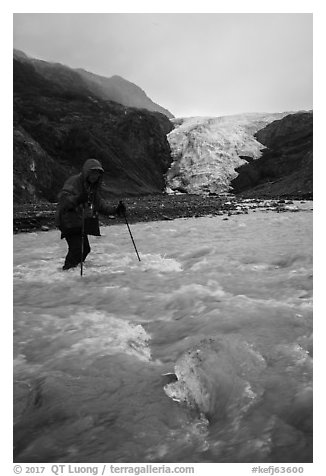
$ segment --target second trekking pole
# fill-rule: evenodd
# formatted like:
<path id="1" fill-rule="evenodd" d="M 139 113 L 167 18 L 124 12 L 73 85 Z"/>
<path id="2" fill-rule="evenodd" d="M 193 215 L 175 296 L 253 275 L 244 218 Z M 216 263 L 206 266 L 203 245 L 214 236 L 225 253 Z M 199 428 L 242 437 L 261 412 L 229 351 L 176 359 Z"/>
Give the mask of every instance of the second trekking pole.
<path id="1" fill-rule="evenodd" d="M 81 240 L 81 257 L 80 266 L 81 264 L 80 271 L 80 275 L 83 276 L 83 269 L 84 251 L 84 234 L 85 230 L 84 209 L 84 205 L 82 208 L 82 221 Z"/>
<path id="2" fill-rule="evenodd" d="M 141 261 L 141 260 L 138 253 L 133 237 L 130 229 L 126 215 L 126 214 L 124 211 L 123 214 L 126 224 L 128 228 L 129 233 L 134 247 L 139 261 Z"/>

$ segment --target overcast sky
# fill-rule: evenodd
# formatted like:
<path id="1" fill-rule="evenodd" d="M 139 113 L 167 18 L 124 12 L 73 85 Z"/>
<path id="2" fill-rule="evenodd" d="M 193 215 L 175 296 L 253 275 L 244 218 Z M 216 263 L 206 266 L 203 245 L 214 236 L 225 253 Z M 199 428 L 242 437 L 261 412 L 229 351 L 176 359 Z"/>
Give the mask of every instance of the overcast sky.
<path id="1" fill-rule="evenodd" d="M 170 110 L 175 117 L 194 116 L 214 116 L 247 112 L 276 112 L 312 109 L 312 39 L 312 14 L 306 13 L 153 13 L 60 13 L 14 13 L 14 29 L 13 46 L 31 56 L 53 62 L 59 62 L 74 68 L 83 68 L 94 73 L 109 77 L 117 74 L 141 87 L 153 101 Z"/>

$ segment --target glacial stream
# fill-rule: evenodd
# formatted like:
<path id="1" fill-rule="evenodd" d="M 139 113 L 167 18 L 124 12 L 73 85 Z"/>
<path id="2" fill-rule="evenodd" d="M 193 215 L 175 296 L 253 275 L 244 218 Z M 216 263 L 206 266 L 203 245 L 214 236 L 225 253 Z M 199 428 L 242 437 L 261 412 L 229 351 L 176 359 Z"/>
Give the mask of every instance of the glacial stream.
<path id="1" fill-rule="evenodd" d="M 20 462 L 312 462 L 312 202 L 295 203 L 301 210 L 278 213 L 266 210 L 228 217 L 219 216 L 132 224 L 131 229 L 141 258 L 138 262 L 126 225 L 102 227 L 102 237 L 89 237 L 92 250 L 85 264 L 82 278 L 79 269 L 61 271 L 67 246 L 58 231 L 19 234 L 14 236 L 14 460 Z M 175 387 L 167 373 L 176 373 L 182 385 Z"/>

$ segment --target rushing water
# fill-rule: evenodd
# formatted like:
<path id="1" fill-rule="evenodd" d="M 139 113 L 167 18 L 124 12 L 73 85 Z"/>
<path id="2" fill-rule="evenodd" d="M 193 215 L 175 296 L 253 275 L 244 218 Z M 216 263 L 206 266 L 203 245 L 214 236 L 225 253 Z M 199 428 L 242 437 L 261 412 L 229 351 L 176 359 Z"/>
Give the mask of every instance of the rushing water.
<path id="1" fill-rule="evenodd" d="M 61 268 L 66 251 L 66 244 L 57 231 L 14 235 L 14 431 L 15 461 L 31 462 L 310 462 L 312 456 L 312 202 L 305 202 L 299 212 L 250 211 L 248 215 L 235 215 L 226 220 L 221 216 L 135 224 L 131 228 L 142 262 L 137 260 L 126 226 L 102 227 L 102 237 L 90 237 L 92 252 L 85 263 L 83 278 L 78 268 L 64 272 Z M 176 372 L 180 382 L 169 383 L 168 372 Z M 181 381 L 182 389 L 175 388 Z"/>

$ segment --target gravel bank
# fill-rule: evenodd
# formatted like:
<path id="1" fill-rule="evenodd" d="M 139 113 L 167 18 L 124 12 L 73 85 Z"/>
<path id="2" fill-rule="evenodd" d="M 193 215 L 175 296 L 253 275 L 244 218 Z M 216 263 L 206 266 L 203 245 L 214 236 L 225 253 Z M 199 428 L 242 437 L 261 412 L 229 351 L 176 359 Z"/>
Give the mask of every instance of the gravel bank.
<path id="1" fill-rule="evenodd" d="M 260 209 L 278 211 L 276 212 L 297 211 L 292 200 L 276 199 L 263 200 L 261 199 L 244 199 L 230 195 L 222 197 L 216 196 L 204 196 L 184 194 L 180 195 L 171 195 L 161 194 L 156 195 L 137 197 L 130 197 L 123 199 L 127 207 L 127 216 L 130 223 L 164 220 L 172 220 L 178 218 L 197 217 L 209 215 L 225 215 L 224 219 L 228 219 L 235 214 L 244 214 L 252 210 Z M 15 233 L 36 231 L 39 230 L 47 231 L 55 228 L 55 214 L 56 204 L 46 203 L 38 203 L 36 204 L 28 204 L 14 205 L 13 214 L 13 232 Z M 112 225 L 124 222 L 123 218 L 101 216 L 100 222 L 104 225 Z M 109 205 L 114 206 L 118 204 L 118 199 L 108 200 Z"/>

